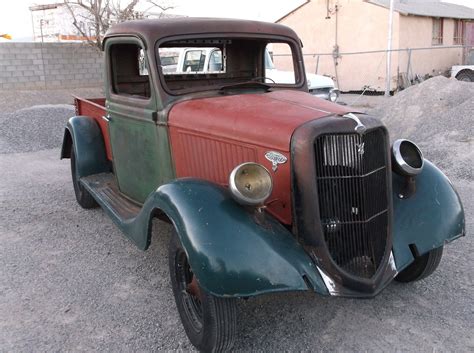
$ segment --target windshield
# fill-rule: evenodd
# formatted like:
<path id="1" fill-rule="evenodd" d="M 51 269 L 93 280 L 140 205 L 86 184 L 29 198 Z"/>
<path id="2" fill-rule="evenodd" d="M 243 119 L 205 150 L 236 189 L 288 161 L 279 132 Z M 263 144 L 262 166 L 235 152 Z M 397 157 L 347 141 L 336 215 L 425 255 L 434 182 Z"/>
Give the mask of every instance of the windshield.
<path id="1" fill-rule="evenodd" d="M 286 40 L 273 40 L 254 38 L 235 38 L 229 39 L 213 38 L 175 40 L 162 43 L 157 49 L 157 59 L 164 88 L 171 94 L 181 94 L 209 90 L 216 90 L 229 87 L 240 87 L 244 88 L 255 87 L 282 87 L 295 86 L 301 83 L 298 67 L 294 68 L 297 61 L 293 48 L 295 44 Z M 278 72 L 272 72 L 275 67 L 274 60 L 278 59 Z M 243 84 L 244 83 L 258 83 L 253 85 Z M 262 82 L 263 86 L 257 84 Z"/>

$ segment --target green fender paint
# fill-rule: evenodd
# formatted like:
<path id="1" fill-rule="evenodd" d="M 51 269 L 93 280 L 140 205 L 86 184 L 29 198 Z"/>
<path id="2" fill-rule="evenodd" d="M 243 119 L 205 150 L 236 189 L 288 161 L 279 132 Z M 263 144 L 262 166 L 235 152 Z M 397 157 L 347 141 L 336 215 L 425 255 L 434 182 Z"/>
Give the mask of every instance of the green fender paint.
<path id="1" fill-rule="evenodd" d="M 114 163 L 114 171 L 120 191 L 128 197 L 140 203 L 144 202 L 148 195 L 161 185 L 175 178 L 174 168 L 172 164 L 171 152 L 167 127 L 156 123 L 157 111 L 163 109 L 162 103 L 156 90 L 159 84 L 156 80 L 156 69 L 154 65 L 154 58 L 153 47 L 150 52 L 140 38 L 125 35 L 119 37 L 109 38 L 105 44 L 105 57 L 110 58 L 109 52 L 114 45 L 129 44 L 135 45 L 143 50 L 145 67 L 149 68 L 150 94 L 149 98 L 119 95 L 114 93 L 111 61 L 107 59 L 106 64 L 107 83 L 105 87 L 110 139 Z"/>
<path id="2" fill-rule="evenodd" d="M 65 131 L 61 153 L 61 159 L 70 157 L 71 141 L 73 143 L 76 159 L 78 178 L 94 174 L 106 172 L 110 171 L 109 163 L 106 156 L 105 147 L 102 134 L 100 128 L 94 119 L 86 116 L 76 116 L 69 119 Z"/>
<path id="3" fill-rule="evenodd" d="M 180 179 L 161 186 L 147 198 L 141 210 L 136 217 L 128 220 L 120 220 L 114 212 L 102 200 L 98 201 L 124 233 L 141 249 L 146 249 L 150 241 L 150 226 L 152 217 L 159 210 L 165 213 L 173 223 L 189 259 L 192 268 L 198 279 L 200 286 L 214 295 L 224 297 L 247 297 L 273 292 L 306 290 L 310 289 L 303 276 L 315 291 L 326 296 L 328 292 L 312 261 L 290 232 L 270 216 L 266 215 L 262 226 L 256 222 L 253 215 L 236 203 L 224 188 L 203 180 L 189 179 Z"/>
<path id="4" fill-rule="evenodd" d="M 398 272 L 413 262 L 413 256 L 408 245 L 414 244 L 419 254 L 422 255 L 430 250 L 441 246 L 445 243 L 465 234 L 465 224 L 463 207 L 459 197 L 449 180 L 441 171 L 426 159 L 423 170 L 416 178 L 416 193 L 407 199 L 400 199 L 398 195 L 404 184 L 404 179 L 393 173 L 394 239 L 393 250 Z"/>

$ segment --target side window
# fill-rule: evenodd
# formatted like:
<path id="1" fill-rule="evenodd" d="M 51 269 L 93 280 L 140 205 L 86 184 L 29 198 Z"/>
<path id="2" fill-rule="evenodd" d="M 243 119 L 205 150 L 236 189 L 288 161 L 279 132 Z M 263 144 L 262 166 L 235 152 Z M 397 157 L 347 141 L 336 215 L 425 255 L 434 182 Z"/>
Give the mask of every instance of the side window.
<path id="1" fill-rule="evenodd" d="M 220 49 L 216 49 L 211 52 L 209 60 L 208 69 L 209 72 L 218 72 L 223 71 L 222 53 Z"/>
<path id="2" fill-rule="evenodd" d="M 188 50 L 185 55 L 182 71 L 185 72 L 200 72 L 204 70 L 204 66 L 206 57 L 205 52 L 204 50 Z"/>
<path id="3" fill-rule="evenodd" d="M 150 86 L 147 63 L 145 54 L 143 50 L 139 45 L 126 43 L 128 44 L 112 44 L 109 51 L 110 58 L 112 86 L 113 92 L 119 95 L 133 96 L 133 97 L 145 99 L 150 97 Z"/>
<path id="4" fill-rule="evenodd" d="M 139 56 L 139 75 L 142 76 L 148 76 L 148 69 L 144 51 L 142 50 L 144 49 L 140 49 Z"/>

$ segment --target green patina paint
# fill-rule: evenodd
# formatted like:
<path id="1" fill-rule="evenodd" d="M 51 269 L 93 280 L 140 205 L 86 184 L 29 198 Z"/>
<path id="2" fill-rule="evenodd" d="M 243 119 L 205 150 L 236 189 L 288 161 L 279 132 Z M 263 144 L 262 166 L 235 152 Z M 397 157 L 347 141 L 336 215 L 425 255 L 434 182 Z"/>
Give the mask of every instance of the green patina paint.
<path id="1" fill-rule="evenodd" d="M 393 248 L 398 270 L 403 269 L 413 261 L 413 257 L 409 245 L 414 244 L 421 255 L 430 250 L 441 246 L 446 242 L 454 239 L 465 232 L 465 224 L 463 207 L 459 197 L 449 180 L 441 171 L 426 159 L 422 173 L 416 177 L 416 193 L 407 199 L 399 199 L 398 194 L 403 187 L 404 179 L 393 173 L 393 187 L 394 223 L 393 227 L 394 241 Z"/>
<path id="2" fill-rule="evenodd" d="M 158 110 L 163 108 L 154 88 L 153 70 L 150 70 L 150 86 L 151 90 L 149 99 L 143 99 L 131 96 L 118 95 L 113 93 L 111 77 L 112 73 L 110 61 L 106 59 L 107 74 L 109 83 L 106 87 L 107 110 L 109 119 L 109 130 L 114 162 L 114 170 L 118 185 L 122 193 L 139 203 L 143 203 L 149 194 L 155 190 L 161 185 L 173 179 L 175 175 L 172 161 L 167 127 L 156 124 L 155 118 Z M 120 37 L 109 39 L 106 43 L 105 51 L 107 59 L 110 47 L 115 44 L 137 44 L 145 51 L 145 60 L 148 68 L 151 61 L 148 57 L 148 53 L 139 39 L 134 37 Z"/>
<path id="3" fill-rule="evenodd" d="M 121 219 L 108 203 L 96 194 L 94 184 L 83 179 L 82 183 L 94 196 L 98 202 L 129 239 L 133 241 L 139 248 L 145 250 L 150 242 L 150 220 L 157 209 L 165 213 L 172 221 L 185 249 L 194 272 L 199 280 L 200 286 L 214 295 L 224 297 L 240 297 L 253 296 L 273 292 L 304 290 L 309 289 L 303 277 L 304 274 L 314 290 L 320 294 L 327 295 L 327 290 L 313 262 L 292 234 L 272 217 L 267 214 L 261 222 L 256 222 L 253 215 L 236 203 L 224 188 L 203 180 L 187 179 L 176 180 L 161 186 L 156 192 L 151 193 L 136 216 L 130 219 Z"/>
<path id="4" fill-rule="evenodd" d="M 70 152 L 71 145 L 68 144 L 68 138 L 66 134 L 70 134 L 75 151 L 76 161 L 77 167 L 76 171 L 79 178 L 90 175 L 110 171 L 110 166 L 106 156 L 104 143 L 102 134 L 98 125 L 92 118 L 85 116 L 76 116 L 69 119 L 66 127 L 61 154 L 61 158 L 70 158 Z"/>

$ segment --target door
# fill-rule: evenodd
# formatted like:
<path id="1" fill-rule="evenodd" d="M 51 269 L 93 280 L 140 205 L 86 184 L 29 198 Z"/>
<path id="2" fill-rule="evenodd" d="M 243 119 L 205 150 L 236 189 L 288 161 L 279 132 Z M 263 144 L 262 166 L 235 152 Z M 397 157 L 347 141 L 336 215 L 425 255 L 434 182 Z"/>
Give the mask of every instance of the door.
<path id="1" fill-rule="evenodd" d="M 162 183 L 161 177 L 159 154 L 159 142 L 157 127 L 155 120 L 157 108 L 156 96 L 149 78 L 147 60 L 143 46 L 137 38 L 112 38 L 106 42 L 107 68 L 108 78 L 106 106 L 113 160 L 114 171 L 120 191 L 126 196 L 139 203 L 143 203 L 148 195 Z"/>

